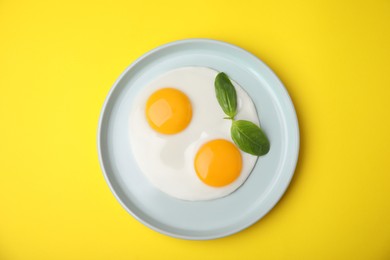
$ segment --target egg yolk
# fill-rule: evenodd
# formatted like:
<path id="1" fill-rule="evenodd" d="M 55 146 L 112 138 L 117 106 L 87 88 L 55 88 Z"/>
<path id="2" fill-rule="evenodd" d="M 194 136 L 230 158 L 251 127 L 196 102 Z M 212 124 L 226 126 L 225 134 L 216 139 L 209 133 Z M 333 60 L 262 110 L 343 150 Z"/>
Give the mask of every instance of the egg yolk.
<path id="1" fill-rule="evenodd" d="M 204 144 L 199 150 L 196 155 L 194 163 L 196 172 L 201 181 L 210 186 L 217 187 L 221 187 L 230 184 L 239 177 L 242 167 L 242 160 L 241 153 L 234 144 L 226 140 L 221 139 L 217 139 Z"/>
<path id="2" fill-rule="evenodd" d="M 164 88 L 155 92 L 151 95 L 147 101 L 146 106 L 146 117 L 149 124 L 154 130 L 160 133 L 165 134 L 175 134 L 182 131 L 187 127 L 191 120 L 192 116 L 192 108 L 191 103 L 188 97 L 182 92 L 176 89 L 172 88 Z"/>

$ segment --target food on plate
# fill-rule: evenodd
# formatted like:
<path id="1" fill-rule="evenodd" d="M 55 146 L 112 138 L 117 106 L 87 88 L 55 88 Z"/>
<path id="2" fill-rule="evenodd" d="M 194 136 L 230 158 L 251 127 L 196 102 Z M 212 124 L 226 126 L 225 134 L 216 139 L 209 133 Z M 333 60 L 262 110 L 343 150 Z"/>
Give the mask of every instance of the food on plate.
<path id="1" fill-rule="evenodd" d="M 231 82 L 226 75 L 205 67 L 185 67 L 172 70 L 158 76 L 138 92 L 131 111 L 129 126 L 130 131 L 129 135 L 132 152 L 141 172 L 157 189 L 173 197 L 184 200 L 195 201 L 216 199 L 230 194 L 242 185 L 248 177 L 256 163 L 258 155 L 266 154 L 269 149 L 269 142 L 262 130 L 258 127 L 259 121 L 254 103 L 245 91 L 235 82 Z"/>

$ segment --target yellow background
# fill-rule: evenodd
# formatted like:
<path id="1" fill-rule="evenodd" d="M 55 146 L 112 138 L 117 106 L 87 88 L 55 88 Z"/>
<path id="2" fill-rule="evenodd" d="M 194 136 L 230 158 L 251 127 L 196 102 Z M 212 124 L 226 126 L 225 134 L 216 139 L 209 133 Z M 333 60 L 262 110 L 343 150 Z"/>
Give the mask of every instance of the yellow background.
<path id="1" fill-rule="evenodd" d="M 177 259 L 390 259 L 390 1 L 213 1 L 209 0 L 187 1 L 79 1 L 22 1 L 0 0 L 0 259 Z M 212 241 L 184 241 L 158 234 L 133 219 L 114 198 L 104 180 L 99 166 L 96 147 L 96 132 L 99 114 L 105 98 L 114 81 L 131 62 L 149 50 L 167 42 L 194 37 L 212 38 L 229 42 L 245 48 L 265 61 L 280 77 L 291 95 L 298 114 L 301 131 L 301 147 L 299 163 L 290 187 L 281 201 L 266 217 L 250 228 L 236 235 Z"/>

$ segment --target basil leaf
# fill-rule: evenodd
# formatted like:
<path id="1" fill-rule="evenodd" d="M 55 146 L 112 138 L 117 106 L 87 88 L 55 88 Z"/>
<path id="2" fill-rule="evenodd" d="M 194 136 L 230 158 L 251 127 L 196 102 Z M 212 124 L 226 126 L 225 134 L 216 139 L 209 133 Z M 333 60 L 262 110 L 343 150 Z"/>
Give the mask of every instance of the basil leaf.
<path id="1" fill-rule="evenodd" d="M 228 115 L 231 119 L 235 119 L 234 118 L 237 113 L 237 96 L 236 91 L 233 85 L 228 77 L 225 73 L 221 72 L 216 76 L 215 81 L 215 89 L 216 95 L 218 102 L 226 115 Z"/>
<path id="2" fill-rule="evenodd" d="M 270 149 L 270 143 L 268 139 L 260 127 L 253 123 L 249 121 L 244 120 L 232 121 L 231 131 L 231 135 L 234 142 L 241 150 L 245 152 L 253 155 L 258 156 L 264 155 L 268 153 Z"/>

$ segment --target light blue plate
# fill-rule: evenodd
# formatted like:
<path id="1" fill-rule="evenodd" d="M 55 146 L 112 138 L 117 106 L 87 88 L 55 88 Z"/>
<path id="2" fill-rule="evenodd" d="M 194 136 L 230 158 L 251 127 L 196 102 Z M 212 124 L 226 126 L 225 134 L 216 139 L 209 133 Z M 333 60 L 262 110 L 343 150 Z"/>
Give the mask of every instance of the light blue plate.
<path id="1" fill-rule="evenodd" d="M 98 147 L 100 163 L 107 182 L 117 199 L 128 212 L 145 225 L 161 233 L 179 238 L 198 240 L 214 239 L 233 234 L 246 228 L 256 222 L 272 209 L 282 196 L 289 184 L 294 172 L 299 152 L 299 132 L 297 119 L 293 104 L 285 88 L 273 72 L 259 59 L 242 49 L 223 42 L 201 39 L 193 39 L 169 43 L 149 52 L 130 65 L 114 84 L 103 106 L 98 129 Z M 138 168 L 131 151 L 129 139 L 129 117 L 132 101 L 139 90 L 157 76 L 167 71 L 184 66 L 204 66 L 225 72 L 245 89 L 254 101 L 258 112 L 261 124 L 270 139 L 271 149 L 267 155 L 260 157 L 254 169 L 244 185 L 230 195 L 217 200 L 198 202 L 182 201 L 168 196 L 151 186 Z"/>

